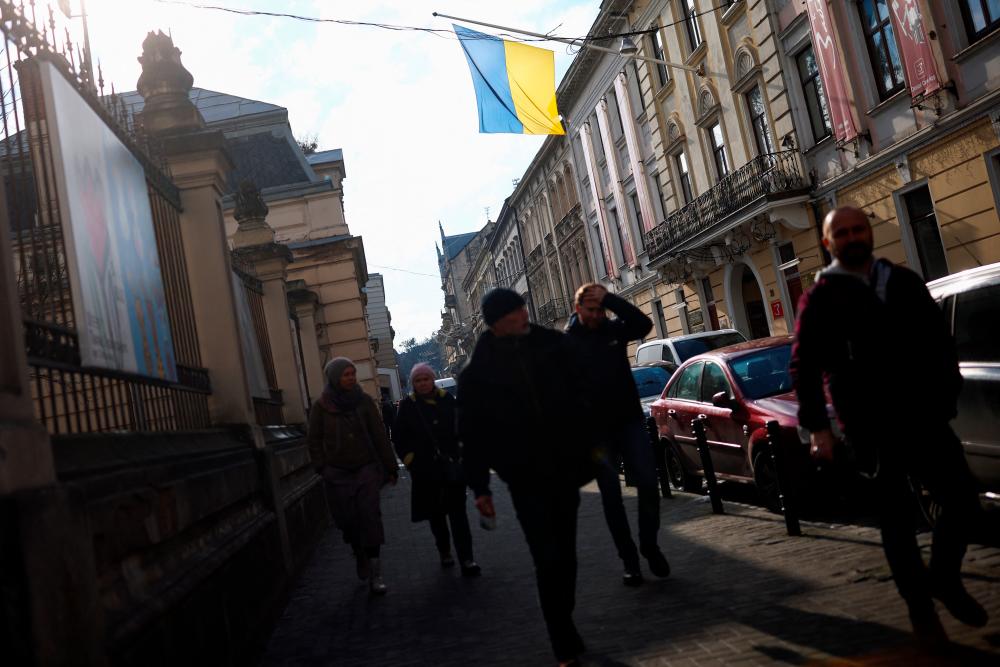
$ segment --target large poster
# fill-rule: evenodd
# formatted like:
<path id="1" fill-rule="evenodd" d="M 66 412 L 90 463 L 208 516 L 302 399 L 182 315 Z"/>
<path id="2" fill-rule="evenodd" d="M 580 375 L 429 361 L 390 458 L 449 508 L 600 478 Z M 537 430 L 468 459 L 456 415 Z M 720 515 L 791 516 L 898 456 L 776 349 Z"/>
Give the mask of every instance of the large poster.
<path id="1" fill-rule="evenodd" d="M 176 382 L 176 367 L 145 174 L 140 163 L 53 64 L 39 60 L 38 65 L 59 198 L 82 364 L 134 373 Z"/>
<path id="2" fill-rule="evenodd" d="M 925 31 L 919 3 L 915 0 L 891 0 L 891 19 L 898 42 L 912 98 L 917 99 L 939 90 L 941 86 L 936 70 L 933 54 Z"/>
<path id="3" fill-rule="evenodd" d="M 851 111 L 851 105 L 846 93 L 845 79 L 836 46 L 832 24 L 830 20 L 827 0 L 806 0 L 807 8 L 813 38 L 814 50 L 828 104 L 835 137 L 840 142 L 852 141 L 858 134 Z"/>

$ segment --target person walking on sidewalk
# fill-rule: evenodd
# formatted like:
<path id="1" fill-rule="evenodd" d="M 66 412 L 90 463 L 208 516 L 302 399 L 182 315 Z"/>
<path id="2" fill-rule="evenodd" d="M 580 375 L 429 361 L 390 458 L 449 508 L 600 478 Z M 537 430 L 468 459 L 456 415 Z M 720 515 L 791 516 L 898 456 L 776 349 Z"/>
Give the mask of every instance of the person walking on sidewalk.
<path id="1" fill-rule="evenodd" d="M 867 462 L 874 475 L 883 546 L 897 588 L 907 605 L 916 636 L 937 644 L 947 640 L 931 599 L 937 598 L 957 620 L 979 628 L 987 623 L 987 613 L 964 588 L 960 571 L 969 536 L 982 510 L 962 446 L 948 423 L 957 413 L 956 403 L 962 380 L 958 367 L 955 344 L 943 313 L 916 272 L 873 257 L 873 232 L 865 212 L 845 206 L 829 213 L 823 223 L 823 243 L 835 259 L 800 301 L 790 368 L 799 400 L 799 423 L 810 432 L 811 454 L 820 461 L 832 460 L 835 445 L 824 397 L 824 377 L 847 439 L 858 460 Z M 922 483 L 942 509 L 934 528 L 929 571 L 924 565 L 915 536 L 914 496 L 909 481 L 912 477 Z M 919 405 L 919 419 L 913 419 L 916 401 Z"/>
<path id="2" fill-rule="evenodd" d="M 327 385 L 311 409 L 307 439 L 311 458 L 316 470 L 324 480 L 328 501 L 335 523 L 354 550 L 359 579 L 368 580 L 372 594 L 385 594 L 387 589 L 382 576 L 380 549 L 385 540 L 380 507 L 380 491 L 386 482 L 395 485 L 398 476 L 396 460 L 390 445 L 376 404 L 357 384 L 356 367 L 350 359 L 340 356 L 327 363 L 324 369 Z"/>
<path id="3" fill-rule="evenodd" d="M 482 316 L 489 329 L 480 335 L 470 360 L 458 379 L 459 433 L 464 445 L 465 471 L 479 511 L 488 520 L 496 517 L 490 490 L 490 467 L 506 483 L 534 563 L 540 605 L 554 653 L 561 665 L 576 664 L 585 647 L 572 619 L 575 602 L 577 512 L 580 500 L 579 487 L 593 478 L 588 441 L 583 429 L 586 407 L 579 392 L 580 382 L 563 333 L 531 324 L 524 300 L 513 290 L 496 287 L 482 299 Z"/>
<path id="4" fill-rule="evenodd" d="M 466 512 L 466 486 L 457 431 L 456 400 L 446 391 L 435 386 L 435 373 L 427 363 L 417 363 L 410 372 L 410 381 L 413 391 L 400 402 L 397 417 L 392 429 L 397 454 L 411 473 L 411 518 L 413 522 L 428 520 L 439 552 L 442 567 L 452 567 L 455 563 L 451 550 L 451 539 L 453 535 L 462 574 L 471 577 L 480 575 L 480 566 L 474 561 L 471 533 Z"/>
<path id="5" fill-rule="evenodd" d="M 575 295 L 575 311 L 565 329 L 592 392 L 591 403 L 603 416 L 600 425 L 601 462 L 597 474 L 605 518 L 624 567 L 623 584 L 638 587 L 643 581 L 639 559 L 640 554 L 646 558 L 652 574 L 667 578 L 671 569 L 659 546 L 660 500 L 655 458 L 643 420 L 643 412 L 627 354 L 628 342 L 644 338 L 653 327 L 652 321 L 636 307 L 596 283 L 580 286 Z M 633 540 L 623 502 L 618 472 L 623 461 L 627 483 L 637 486 L 639 549 Z M 617 319 L 608 319 L 606 310 L 615 314 Z"/>

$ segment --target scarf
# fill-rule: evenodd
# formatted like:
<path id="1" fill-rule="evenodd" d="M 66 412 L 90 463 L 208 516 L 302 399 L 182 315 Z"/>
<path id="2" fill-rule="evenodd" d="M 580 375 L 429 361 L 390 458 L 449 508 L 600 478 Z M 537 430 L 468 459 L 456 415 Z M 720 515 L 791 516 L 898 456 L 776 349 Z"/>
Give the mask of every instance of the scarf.
<path id="1" fill-rule="evenodd" d="M 324 389 L 321 395 L 320 400 L 321 405 L 330 412 L 339 412 L 352 411 L 356 409 L 360 403 L 364 395 L 363 391 L 359 385 L 355 385 L 353 389 L 347 390 L 327 384 Z"/>

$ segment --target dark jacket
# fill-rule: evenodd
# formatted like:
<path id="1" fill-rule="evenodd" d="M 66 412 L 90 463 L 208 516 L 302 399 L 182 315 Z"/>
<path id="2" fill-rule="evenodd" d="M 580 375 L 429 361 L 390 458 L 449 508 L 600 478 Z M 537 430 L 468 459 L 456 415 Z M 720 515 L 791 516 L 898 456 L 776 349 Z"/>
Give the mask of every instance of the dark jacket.
<path id="1" fill-rule="evenodd" d="M 571 317 L 566 329 L 579 366 L 586 379 L 592 402 L 607 426 L 616 426 L 628 421 L 642 418 L 643 414 L 637 388 L 632 373 L 627 348 L 630 341 L 644 338 L 653 327 L 652 321 L 640 310 L 625 300 L 612 293 L 607 293 L 603 300 L 602 305 L 616 315 L 618 319 L 605 319 L 597 329 L 589 329 L 580 322 L 576 313 Z"/>
<path id="2" fill-rule="evenodd" d="M 591 443 L 584 433 L 594 415 L 587 409 L 579 376 L 564 334 L 532 324 L 530 333 L 525 336 L 498 338 L 488 330 L 480 336 L 470 360 L 458 378 L 459 436 L 463 443 L 465 470 L 469 484 L 477 496 L 489 493 L 489 471 L 491 467 L 508 484 L 547 484 L 565 480 L 580 484 L 592 478 L 590 461 Z"/>
<path id="3" fill-rule="evenodd" d="M 834 265 L 820 274 L 815 285 L 801 297 L 790 367 L 799 401 L 799 422 L 811 432 L 829 428 L 823 385 L 826 378 L 835 410 L 847 433 L 857 438 L 878 430 L 898 433 L 898 428 L 929 419 L 946 422 L 957 413 L 956 404 L 961 382 L 954 342 L 943 313 L 931 297 L 922 279 L 914 272 L 883 259 L 875 261 L 869 282 Z"/>
<path id="4" fill-rule="evenodd" d="M 421 521 L 447 510 L 442 504 L 446 496 L 441 493 L 441 486 L 448 484 L 446 467 L 450 464 L 445 460 L 461 461 L 461 450 L 457 435 L 457 421 L 456 399 L 442 389 L 435 389 L 432 400 L 428 401 L 411 393 L 400 402 L 395 422 L 392 427 L 393 439 L 397 455 L 407 466 L 411 474 L 411 517 L 413 521 Z M 458 496 L 464 506 L 464 486 Z"/>
<path id="5" fill-rule="evenodd" d="M 327 465 L 345 469 L 357 469 L 369 463 L 379 462 L 389 476 L 397 474 L 395 457 L 390 446 L 382 420 L 375 402 L 371 397 L 364 395 L 355 410 L 342 411 L 326 407 L 322 401 L 317 400 L 313 405 L 310 415 L 307 441 L 314 466 L 319 470 Z"/>

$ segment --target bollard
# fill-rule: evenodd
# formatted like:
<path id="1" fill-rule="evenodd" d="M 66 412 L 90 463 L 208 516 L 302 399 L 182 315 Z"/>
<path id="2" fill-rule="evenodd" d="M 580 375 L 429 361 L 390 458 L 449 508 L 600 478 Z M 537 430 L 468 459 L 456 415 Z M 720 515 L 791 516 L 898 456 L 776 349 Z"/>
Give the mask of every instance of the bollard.
<path id="1" fill-rule="evenodd" d="M 765 426 L 768 437 L 769 449 L 774 467 L 780 508 L 784 516 L 787 534 L 791 536 L 800 536 L 801 532 L 795 500 L 791 491 L 792 485 L 788 476 L 788 468 L 785 453 L 782 448 L 779 422 L 770 419 Z"/>
<path id="2" fill-rule="evenodd" d="M 696 440 L 698 450 L 702 464 L 713 512 L 717 514 L 725 514 L 724 509 L 718 491 L 714 468 L 709 449 L 705 427 L 706 416 L 702 414 L 692 420 L 692 430 Z"/>
<path id="3" fill-rule="evenodd" d="M 672 492 L 670 487 L 669 472 L 667 469 L 665 455 L 665 447 L 660 441 L 658 431 L 655 420 L 651 417 L 646 422 L 647 431 L 650 439 L 650 444 L 653 449 L 655 463 L 661 491 L 662 498 L 672 498 Z"/>

